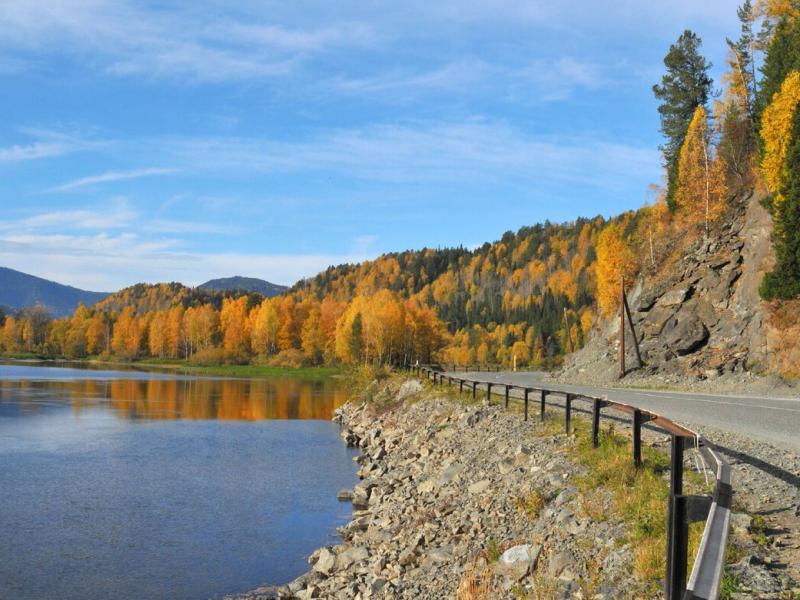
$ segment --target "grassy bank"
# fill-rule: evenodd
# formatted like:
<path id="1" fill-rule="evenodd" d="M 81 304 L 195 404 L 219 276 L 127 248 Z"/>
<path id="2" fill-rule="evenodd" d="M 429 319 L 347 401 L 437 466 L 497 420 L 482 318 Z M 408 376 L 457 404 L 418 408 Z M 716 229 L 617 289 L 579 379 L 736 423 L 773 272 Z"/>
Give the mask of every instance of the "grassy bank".
<path id="1" fill-rule="evenodd" d="M 164 372 L 166 371 L 184 375 L 209 376 L 244 378 L 288 378 L 321 379 L 340 374 L 342 369 L 335 367 L 280 367 L 267 365 L 197 364 L 185 360 L 167 359 L 150 359 L 138 361 L 106 360 L 95 357 L 71 360 L 49 358 L 30 353 L 1 353 L 0 359 L 23 360 L 35 360 L 56 365 L 65 363 L 82 365 L 89 367 L 116 369 L 120 368 L 147 371 Z"/>

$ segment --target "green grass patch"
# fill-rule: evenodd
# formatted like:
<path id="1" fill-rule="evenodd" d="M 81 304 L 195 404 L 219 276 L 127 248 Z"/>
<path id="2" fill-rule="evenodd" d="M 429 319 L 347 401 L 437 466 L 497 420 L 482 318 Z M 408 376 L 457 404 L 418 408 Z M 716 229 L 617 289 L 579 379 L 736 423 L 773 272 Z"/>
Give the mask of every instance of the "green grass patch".
<path id="1" fill-rule="evenodd" d="M 664 576 L 666 564 L 667 519 L 669 490 L 668 476 L 669 456 L 660 450 L 646 446 L 642 447 L 643 467 L 635 468 L 632 459 L 631 439 L 612 430 L 601 430 L 597 449 L 592 446 L 590 425 L 582 419 L 572 419 L 576 437 L 577 461 L 588 468 L 587 474 L 576 478 L 576 483 L 583 494 L 592 494 L 601 487 L 611 493 L 610 511 L 628 525 L 631 545 L 634 553 L 634 573 L 638 578 L 647 582 L 656 589 Z M 690 566 L 699 544 L 705 523 L 691 524 L 689 532 L 689 560 Z M 698 485 L 686 469 L 684 481 L 684 491 L 691 494 Z"/>

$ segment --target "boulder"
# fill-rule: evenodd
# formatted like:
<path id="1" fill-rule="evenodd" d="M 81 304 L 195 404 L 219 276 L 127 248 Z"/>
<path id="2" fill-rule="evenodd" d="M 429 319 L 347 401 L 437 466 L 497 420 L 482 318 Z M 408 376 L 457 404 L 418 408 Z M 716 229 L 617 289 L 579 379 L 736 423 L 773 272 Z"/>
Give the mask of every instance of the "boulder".
<path id="1" fill-rule="evenodd" d="M 420 393 L 423 389 L 422 385 L 417 379 L 413 379 L 405 382 L 401 385 L 396 397 L 400 401 L 405 399 L 415 394 Z"/>
<path id="2" fill-rule="evenodd" d="M 337 556 L 335 554 L 326 548 L 322 548 L 319 553 L 317 560 L 313 567 L 313 570 L 326 576 L 330 575 L 335 569 Z"/>
<path id="3" fill-rule="evenodd" d="M 675 307 L 683 303 L 690 294 L 691 288 L 687 287 L 678 287 L 666 292 L 658 301 L 658 305 L 666 308 Z"/>
<path id="4" fill-rule="evenodd" d="M 689 315 L 683 316 L 670 320 L 665 327 L 664 331 L 665 335 L 665 341 L 670 350 L 679 356 L 690 354 L 703 346 L 707 341 L 709 337 L 709 331 L 703 322 L 698 317 Z"/>
<path id="5" fill-rule="evenodd" d="M 542 549 L 542 545 L 521 544 L 507 549 L 500 557 L 495 570 L 498 574 L 516 582 L 521 580 L 527 575 L 534 570 Z"/>

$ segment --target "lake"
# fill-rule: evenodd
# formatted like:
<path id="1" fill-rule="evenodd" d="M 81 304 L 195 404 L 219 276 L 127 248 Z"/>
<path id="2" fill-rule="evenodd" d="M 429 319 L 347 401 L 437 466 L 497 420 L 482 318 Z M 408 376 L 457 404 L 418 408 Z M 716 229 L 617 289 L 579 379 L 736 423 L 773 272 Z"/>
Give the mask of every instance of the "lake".
<path id="1" fill-rule="evenodd" d="M 0 365 L 0 598 L 29 599 L 55 598 L 108 599 L 213 598 L 267 584 L 284 584 L 309 569 L 305 559 L 316 547 L 339 540 L 334 529 L 350 519 L 350 505 L 336 502 L 336 491 L 356 484 L 355 452 L 344 447 L 332 418 L 333 410 L 347 398 L 337 380 L 192 378 L 137 372 L 103 371 L 20 365 Z"/>

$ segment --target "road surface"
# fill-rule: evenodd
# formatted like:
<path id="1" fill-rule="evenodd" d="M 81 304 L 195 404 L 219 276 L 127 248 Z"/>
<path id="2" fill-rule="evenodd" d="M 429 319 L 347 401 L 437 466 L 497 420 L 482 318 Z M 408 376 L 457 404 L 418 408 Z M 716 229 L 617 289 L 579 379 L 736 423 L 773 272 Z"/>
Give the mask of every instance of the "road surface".
<path id="1" fill-rule="evenodd" d="M 543 384 L 541 372 L 460 372 L 462 373 L 446 373 L 455 377 L 495 383 L 534 387 L 543 385 L 550 389 L 566 392 L 602 396 L 660 414 L 678 423 L 688 426 L 705 426 L 741 434 L 800 452 L 800 398 L 777 398 L 750 396 L 716 395 L 702 393 L 608 388 L 550 383 Z M 493 392 L 502 393 L 502 388 L 494 388 Z M 576 401 L 575 408 L 581 408 L 580 403 Z M 553 397 L 552 401 L 558 401 L 558 397 Z"/>

